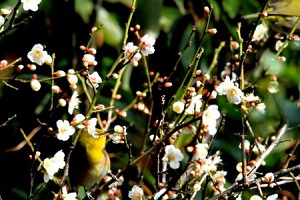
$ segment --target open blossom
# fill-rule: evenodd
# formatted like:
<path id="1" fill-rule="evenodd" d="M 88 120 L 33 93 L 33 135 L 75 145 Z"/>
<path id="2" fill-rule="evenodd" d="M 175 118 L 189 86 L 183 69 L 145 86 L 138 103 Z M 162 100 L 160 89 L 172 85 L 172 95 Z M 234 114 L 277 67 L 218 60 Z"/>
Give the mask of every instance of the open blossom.
<path id="1" fill-rule="evenodd" d="M 43 0 L 21 0 L 21 1 L 23 4 L 23 8 L 25 11 L 29 10 L 36 11 L 38 10 L 38 6 L 41 2 Z"/>
<path id="2" fill-rule="evenodd" d="M 88 80 L 87 78 L 86 82 L 90 87 L 98 88 L 100 83 L 102 83 L 102 80 L 99 74 L 97 73 L 99 72 L 94 71 L 96 72 L 94 72 L 90 75 L 88 75 Z"/>
<path id="3" fill-rule="evenodd" d="M 196 113 L 199 113 L 202 105 L 202 101 L 201 100 L 202 96 L 203 95 L 199 94 L 194 96 L 189 100 L 189 105 L 187 108 L 186 107 L 185 114 L 190 115 L 192 115 Z"/>
<path id="4" fill-rule="evenodd" d="M 226 171 L 218 171 L 212 176 L 212 180 L 219 186 L 224 185 L 226 182 L 225 175 L 226 177 L 227 173 Z"/>
<path id="5" fill-rule="evenodd" d="M 176 101 L 178 102 L 174 102 L 172 107 L 174 112 L 179 113 L 177 114 L 181 114 L 183 112 L 184 108 L 184 103 L 180 101 Z"/>
<path id="6" fill-rule="evenodd" d="M 65 155 L 62 150 L 58 151 L 52 158 L 48 158 L 44 159 L 43 164 L 44 169 L 46 170 L 46 174 L 44 174 L 44 181 L 47 182 L 50 180 L 48 179 L 52 180 L 55 173 L 57 173 L 59 169 L 63 169 L 65 165 L 65 163 L 64 159 Z"/>
<path id="7" fill-rule="evenodd" d="M 268 29 L 267 28 L 265 25 L 261 24 L 259 24 L 256 28 L 254 33 L 253 36 L 252 41 L 259 41 L 263 39 L 267 34 Z"/>
<path id="8" fill-rule="evenodd" d="M 178 149 L 173 145 L 167 145 L 165 148 L 165 154 L 162 160 L 167 163 L 169 164 L 172 169 L 178 169 L 180 165 L 180 163 L 179 162 L 183 160 L 184 157 L 180 150 Z"/>
<path id="9" fill-rule="evenodd" d="M 71 125 L 77 125 L 77 128 L 82 129 L 86 127 L 81 123 L 85 120 L 85 116 L 82 114 L 77 114 L 73 119 L 71 122 Z"/>
<path id="10" fill-rule="evenodd" d="M 85 54 L 82 59 L 83 66 L 87 67 L 90 66 L 95 66 L 97 65 L 97 61 L 95 61 L 95 56 L 91 54 Z"/>
<path id="11" fill-rule="evenodd" d="M 68 113 L 71 114 L 73 114 L 74 109 L 79 107 L 80 100 L 79 100 L 78 96 L 78 92 L 76 91 L 74 91 L 71 97 L 71 98 L 68 103 L 69 103 L 68 109 Z"/>
<path id="12" fill-rule="evenodd" d="M 96 128 L 97 122 L 97 118 L 92 118 L 84 122 L 84 126 L 85 125 L 87 130 L 89 134 L 96 138 L 96 137 L 100 137 L 97 135 Z"/>
<path id="13" fill-rule="evenodd" d="M 142 200 L 143 198 L 144 193 L 142 189 L 143 188 L 138 187 L 140 186 L 134 185 L 131 190 L 130 192 L 129 190 L 128 197 L 131 198 L 133 200 Z"/>
<path id="14" fill-rule="evenodd" d="M 114 144 L 124 143 L 125 136 L 127 135 L 126 128 L 126 126 L 123 126 L 118 125 L 114 126 L 113 140 L 112 138 Z"/>
<path id="15" fill-rule="evenodd" d="M 41 44 L 37 44 L 35 45 L 34 45 L 30 52 L 27 55 L 28 59 L 32 62 L 37 63 L 39 65 L 43 65 L 46 61 L 48 59 L 48 55 L 47 51 L 45 51 L 44 52 L 43 47 Z"/>
<path id="16" fill-rule="evenodd" d="M 206 144 L 200 143 L 195 146 L 195 150 L 194 159 L 196 160 L 201 159 L 205 159 L 208 154 L 208 145 Z"/>
<path id="17" fill-rule="evenodd" d="M 218 106 L 216 105 L 211 105 L 203 112 L 202 119 L 202 123 L 207 130 L 210 135 L 215 135 L 215 134 L 217 130 L 217 121 L 221 115 L 218 109 Z"/>
<path id="18" fill-rule="evenodd" d="M 141 59 L 141 55 L 138 51 L 137 53 L 138 47 L 136 46 L 131 42 L 129 42 L 123 49 L 126 57 L 125 62 L 127 62 L 130 58 L 130 62 L 131 62 L 133 66 L 137 66 L 138 65 L 138 61 Z"/>
<path id="19" fill-rule="evenodd" d="M 243 96 L 243 92 L 234 84 L 233 80 L 230 80 L 230 79 L 227 75 L 225 79 L 217 88 L 218 89 L 216 89 L 220 96 L 221 95 L 226 95 L 228 101 L 234 104 L 240 104 L 242 100 Z"/>
<path id="20" fill-rule="evenodd" d="M 140 41 L 141 42 L 140 45 L 141 53 L 145 56 L 149 56 L 147 55 L 152 54 L 156 51 L 155 50 L 153 46 L 155 43 L 155 39 L 147 34 L 143 36 Z"/>
<path id="21" fill-rule="evenodd" d="M 200 169 L 202 173 L 204 173 L 213 172 L 217 170 L 217 166 L 222 162 L 222 158 L 221 160 L 220 156 L 208 156 L 210 157 L 201 160 L 200 165 Z"/>
<path id="22" fill-rule="evenodd" d="M 70 125 L 68 121 L 66 120 L 58 120 L 56 123 L 58 130 L 57 137 L 59 140 L 66 141 L 70 138 L 69 137 L 75 133 L 75 128 L 71 126 Z"/>

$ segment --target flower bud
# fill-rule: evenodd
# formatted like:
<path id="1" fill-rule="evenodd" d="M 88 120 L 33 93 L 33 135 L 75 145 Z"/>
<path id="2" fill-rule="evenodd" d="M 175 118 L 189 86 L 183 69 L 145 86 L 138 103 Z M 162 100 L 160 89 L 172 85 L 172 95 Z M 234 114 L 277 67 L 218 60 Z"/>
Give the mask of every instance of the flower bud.
<path id="1" fill-rule="evenodd" d="M 215 28 L 211 28 L 213 29 L 208 29 L 206 32 L 212 35 L 215 35 L 217 33 L 217 29 Z"/>
<path id="2" fill-rule="evenodd" d="M 30 83 L 31 87 L 33 90 L 34 91 L 39 91 L 41 87 L 41 85 L 39 81 L 37 80 L 37 76 L 35 73 L 32 78 Z"/>
<path id="3" fill-rule="evenodd" d="M 66 104 L 66 100 L 61 98 L 61 99 L 58 100 L 58 102 L 59 106 L 63 107 L 66 106 L 67 102 Z"/>

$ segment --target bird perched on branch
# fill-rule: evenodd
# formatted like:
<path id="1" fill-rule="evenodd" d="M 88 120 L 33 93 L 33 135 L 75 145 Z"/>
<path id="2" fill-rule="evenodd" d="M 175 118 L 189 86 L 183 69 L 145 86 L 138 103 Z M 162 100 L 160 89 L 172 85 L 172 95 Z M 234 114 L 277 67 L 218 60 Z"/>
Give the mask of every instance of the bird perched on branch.
<path id="1" fill-rule="evenodd" d="M 106 136 L 103 130 L 99 129 L 96 129 L 97 134 L 92 135 L 87 132 L 87 130 L 83 130 L 79 137 L 78 141 L 71 155 L 70 161 L 69 172 L 69 176 L 72 187 L 76 186 L 80 186 L 91 187 L 96 183 L 100 182 L 103 177 L 110 171 L 110 159 L 108 154 L 105 149 L 106 141 Z"/>
<path id="2" fill-rule="evenodd" d="M 297 21 L 299 16 L 300 16 L 300 1 L 298 0 L 269 0 L 267 3 L 266 8 L 262 14 L 263 14 L 262 18 L 262 22 L 268 25 L 273 31 L 281 33 L 289 33 L 290 31 Z M 258 13 L 253 14 L 250 14 L 242 17 L 245 19 L 255 18 L 258 16 Z M 300 32 L 300 23 L 299 23 L 296 28 L 296 32 Z"/>
<path id="3" fill-rule="evenodd" d="M 289 32 L 289 30 L 293 27 L 297 20 L 300 15 L 300 1 L 298 0 L 270 0 L 267 5 L 267 6 L 266 10 L 267 14 L 266 20 L 269 20 L 272 28 L 276 30 L 281 31 Z M 298 23 L 296 31 L 300 33 L 300 23 Z"/>

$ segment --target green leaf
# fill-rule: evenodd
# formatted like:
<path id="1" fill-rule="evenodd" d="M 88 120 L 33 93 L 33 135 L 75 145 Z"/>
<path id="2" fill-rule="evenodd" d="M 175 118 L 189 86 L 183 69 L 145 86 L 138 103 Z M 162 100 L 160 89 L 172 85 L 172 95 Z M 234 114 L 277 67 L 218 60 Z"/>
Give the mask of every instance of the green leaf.
<path id="1" fill-rule="evenodd" d="M 81 17 L 85 23 L 88 23 L 89 21 L 90 16 L 93 10 L 93 6 L 94 6 L 92 1 L 90 0 L 75 0 L 75 10 Z"/>
<path id="2" fill-rule="evenodd" d="M 101 7 L 97 12 L 97 26 L 103 25 L 103 27 L 100 33 L 100 34 L 104 34 L 104 42 L 109 45 L 114 47 L 117 48 L 120 46 L 123 36 L 123 31 L 118 22 L 118 20 L 114 14 L 113 13 L 109 13 L 105 8 Z"/>
<path id="3" fill-rule="evenodd" d="M 160 24 L 159 22 L 161 14 L 163 0 L 140 0 L 137 5 L 136 14 L 136 19 L 138 24 L 140 24 L 142 30 L 150 35 L 154 37 L 157 37 L 159 33 L 160 29 Z"/>
<path id="4" fill-rule="evenodd" d="M 223 0 L 222 2 L 222 6 L 225 12 L 227 13 L 230 18 L 235 18 L 239 10 L 240 5 L 240 1 L 232 0 Z"/>
<path id="5" fill-rule="evenodd" d="M 174 23 L 181 15 L 177 8 L 169 7 L 164 7 L 162 10 L 162 15 L 160 19 L 160 23 L 161 29 L 165 32 L 169 32 Z"/>

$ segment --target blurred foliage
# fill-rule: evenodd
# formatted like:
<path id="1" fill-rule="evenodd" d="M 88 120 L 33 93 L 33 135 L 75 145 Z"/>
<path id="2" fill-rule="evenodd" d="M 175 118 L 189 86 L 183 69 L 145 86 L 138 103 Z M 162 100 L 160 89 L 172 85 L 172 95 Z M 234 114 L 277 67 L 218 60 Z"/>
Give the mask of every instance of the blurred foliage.
<path id="1" fill-rule="evenodd" d="M 165 99 L 169 100 L 182 80 L 196 51 L 199 39 L 203 34 L 205 22 L 203 7 L 213 4 L 213 16 L 209 26 L 218 30 L 217 35 L 205 37 L 202 44 L 204 52 L 200 62 L 202 71 L 206 71 L 212 61 L 214 51 L 221 41 L 226 41 L 226 46 L 220 53 L 216 69 L 211 73 L 220 79 L 220 74 L 227 62 L 231 61 L 231 53 L 229 48 L 230 40 L 237 40 L 236 28 L 238 22 L 242 22 L 242 37 L 247 39 L 249 32 L 253 27 L 254 19 L 244 20 L 242 16 L 259 12 L 263 4 L 260 0 L 237 1 L 233 0 L 163 0 L 139 0 L 133 18 L 132 26 L 140 23 L 142 34 L 147 33 L 157 38 L 155 47 L 156 51 L 151 57 L 148 64 L 151 71 L 158 72 L 163 76 L 169 75 L 178 59 L 178 54 L 188 42 L 192 29 L 196 25 L 196 32 L 191 44 L 183 54 L 173 78 L 173 87 L 165 91 L 161 91 L 158 86 L 153 92 L 158 98 L 154 100 L 154 111 L 152 124 L 161 114 L 161 94 L 167 95 Z M 37 12 L 20 12 L 19 20 L 31 17 L 25 25 L 9 32 L 0 39 L 0 59 L 6 59 L 10 62 L 19 57 L 26 61 L 28 52 L 34 44 L 41 43 L 47 46 L 47 50 L 56 54 L 57 69 L 76 68 L 80 62 L 82 54 L 79 50 L 79 46 L 85 44 L 89 38 L 89 33 L 92 26 L 103 26 L 94 42 L 98 52 L 97 57 L 98 64 L 94 69 L 100 72 L 102 77 L 106 76 L 112 64 L 122 49 L 125 27 L 131 7 L 131 0 L 105 0 L 101 1 L 83 0 L 43 0 Z M 259 49 L 247 57 L 245 64 L 246 81 L 255 82 L 256 86 L 256 91 L 266 105 L 266 115 L 261 115 L 254 112 L 250 114 L 249 121 L 253 128 L 254 133 L 263 138 L 268 138 L 275 133 L 280 121 L 285 120 L 289 121 L 291 126 L 295 127 L 300 124 L 299 91 L 300 77 L 299 42 L 290 42 L 289 46 L 283 51 L 283 55 L 287 58 L 287 62 L 271 62 L 270 55 L 274 54 L 272 39 L 276 33 L 270 30 L 268 42 L 258 44 Z M 36 93 L 31 90 L 29 85 L 11 81 L 10 84 L 19 89 L 15 90 L 1 83 L 0 101 L 1 123 L 5 122 L 8 118 L 16 114 L 16 118 L 0 129 L 0 151 L 15 146 L 23 140 L 19 131 L 20 127 L 28 133 L 39 124 L 37 119 L 43 121 L 49 119 L 48 102 L 50 87 L 47 83 L 41 93 Z M 30 182 L 29 172 L 31 162 L 27 158 L 31 151 L 27 146 L 19 151 L 0 155 L 0 160 L 2 167 L 0 174 L 0 193 L 3 199 L 25 199 Z M 218 103 L 221 111 L 228 114 L 225 124 L 220 130 L 213 146 L 213 150 L 222 150 L 225 170 L 231 172 L 237 162 L 241 161 L 241 154 L 238 148 L 240 140 L 238 134 L 241 130 L 240 113 L 234 105 L 228 105 L 223 97 L 218 97 Z M 125 117 L 116 122 L 122 125 L 128 125 L 128 141 L 133 144 L 133 156 L 137 155 L 146 148 L 142 148 L 147 136 L 144 129 L 147 116 L 135 110 L 130 110 Z M 126 82 L 119 92 L 124 98 L 115 105 L 119 108 L 125 108 L 135 97 L 135 91 L 144 89 L 145 73 L 139 67 L 126 71 Z M 269 155 L 265 169 L 274 171 L 283 161 L 295 141 L 299 139 L 299 127 L 285 135 L 286 141 L 281 144 Z M 116 151 L 114 144 L 109 144 L 106 151 L 111 152 L 113 167 L 113 173 L 127 164 L 129 158 L 126 148 L 122 146 Z M 42 158 L 64 147 L 60 142 L 52 140 L 44 140 L 46 130 L 42 130 L 44 134 L 38 135 L 33 139 L 33 143 L 41 140 L 45 141 L 41 147 Z M 267 70 L 271 73 L 276 74 L 280 87 L 278 94 L 271 94 L 267 92 L 269 80 L 268 74 L 264 74 Z M 149 188 L 155 188 L 154 174 L 146 170 L 144 180 L 149 183 Z M 98 103 L 108 104 L 111 92 L 108 86 Z M 0 3 L 0 8 L 7 7 L 13 7 L 17 1 L 5 0 Z M 64 110 L 58 110 L 48 124 L 53 125 Z M 233 183 L 237 174 L 228 173 L 228 184 Z M 26 68 L 23 78 L 32 77 L 32 72 Z M 38 74 L 47 74 L 50 69 L 39 69 Z M 0 77 L 8 77 L 13 75 L 13 69 Z M 129 32 L 128 41 L 134 40 L 133 34 Z M 41 192 L 41 196 L 35 199 L 41 199 L 48 195 Z M 187 142 L 185 138 L 179 138 L 181 143 Z M 115 84 L 114 80 L 110 80 L 109 87 Z M 55 187 L 53 186 L 41 186 L 42 190 L 48 190 L 43 187 Z M 247 131 L 247 139 L 253 139 Z M 136 181 L 134 176 L 129 178 Z"/>

